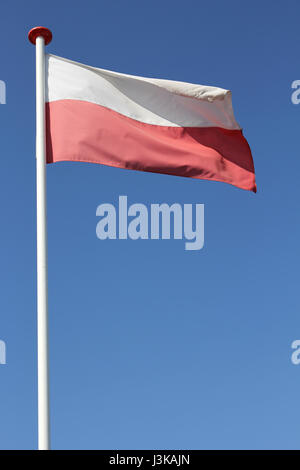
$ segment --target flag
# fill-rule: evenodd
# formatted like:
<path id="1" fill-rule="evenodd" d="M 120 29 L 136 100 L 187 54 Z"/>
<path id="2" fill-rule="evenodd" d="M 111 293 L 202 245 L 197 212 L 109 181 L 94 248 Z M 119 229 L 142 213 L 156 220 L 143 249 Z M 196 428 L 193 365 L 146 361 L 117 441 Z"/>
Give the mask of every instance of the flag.
<path id="1" fill-rule="evenodd" d="M 250 148 L 233 114 L 231 92 L 221 88 L 160 79 L 147 78 L 118 73 L 86 65 L 49 54 L 45 56 L 46 68 L 46 141 L 47 163 L 62 161 L 92 162 L 115 167 L 225 182 L 246 190 L 256 191 L 254 167 Z"/>

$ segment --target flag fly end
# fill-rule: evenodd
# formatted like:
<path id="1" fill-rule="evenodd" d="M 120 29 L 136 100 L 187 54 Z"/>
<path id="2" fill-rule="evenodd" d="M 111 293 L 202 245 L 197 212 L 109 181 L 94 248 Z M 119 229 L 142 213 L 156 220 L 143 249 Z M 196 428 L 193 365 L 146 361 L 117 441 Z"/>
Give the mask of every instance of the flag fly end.
<path id="1" fill-rule="evenodd" d="M 45 45 L 48 45 L 52 40 L 52 32 L 47 28 L 40 26 L 39 26 L 31 29 L 28 34 L 28 38 L 31 43 L 35 45 L 37 37 L 42 36 L 44 39 Z"/>

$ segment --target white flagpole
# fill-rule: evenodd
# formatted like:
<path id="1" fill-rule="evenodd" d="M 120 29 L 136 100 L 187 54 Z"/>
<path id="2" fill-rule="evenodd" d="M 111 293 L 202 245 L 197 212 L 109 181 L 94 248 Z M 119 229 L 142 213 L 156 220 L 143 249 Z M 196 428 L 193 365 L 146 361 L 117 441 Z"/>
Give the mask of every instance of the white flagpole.
<path id="1" fill-rule="evenodd" d="M 37 329 L 38 351 L 38 450 L 50 450 L 50 444 L 49 395 L 49 369 L 48 346 L 48 302 L 47 257 L 47 225 L 46 202 L 46 156 L 45 133 L 45 60 L 44 47 L 52 40 L 52 33 L 47 29 L 42 27 L 32 28 L 28 35 L 30 42 L 36 45 L 36 180 L 37 202 Z"/>

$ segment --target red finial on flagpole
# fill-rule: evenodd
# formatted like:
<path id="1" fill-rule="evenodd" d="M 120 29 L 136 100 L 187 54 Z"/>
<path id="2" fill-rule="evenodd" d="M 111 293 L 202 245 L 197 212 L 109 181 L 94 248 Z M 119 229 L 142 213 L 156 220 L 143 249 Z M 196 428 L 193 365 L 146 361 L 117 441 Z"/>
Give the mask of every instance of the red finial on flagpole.
<path id="1" fill-rule="evenodd" d="M 28 38 L 31 43 L 35 45 L 37 37 L 42 36 L 44 39 L 45 45 L 47 45 L 51 42 L 52 38 L 52 32 L 47 28 L 39 26 L 40 27 L 35 27 L 30 30 L 28 34 Z"/>

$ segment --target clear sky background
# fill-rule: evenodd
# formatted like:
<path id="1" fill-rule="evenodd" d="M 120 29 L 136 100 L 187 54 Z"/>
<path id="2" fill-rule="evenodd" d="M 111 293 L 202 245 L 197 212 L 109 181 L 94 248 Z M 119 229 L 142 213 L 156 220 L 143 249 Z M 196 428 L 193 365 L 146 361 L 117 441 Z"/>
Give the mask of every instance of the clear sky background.
<path id="1" fill-rule="evenodd" d="M 46 51 L 80 62 L 125 73 L 214 85 L 232 90 L 235 114 L 253 151 L 259 193 L 255 194 L 221 183 L 117 169 L 85 163 L 59 163 L 47 167 L 48 185 L 49 283 L 52 447 L 59 449 L 300 449 L 300 367 L 291 363 L 291 341 L 300 338 L 299 265 L 300 254 L 299 243 L 300 226 L 299 141 L 300 106 L 291 104 L 291 82 L 300 78 L 299 45 L 299 1 L 274 2 L 270 1 L 154 1 L 28 1 L 1 3 L 0 28 L 0 77 L 7 85 L 7 105 L 0 105 L 0 150 L 1 260 L 0 337 L 7 345 L 7 365 L 0 365 L 0 449 L 37 448 L 37 431 L 35 152 L 35 48 L 27 41 L 27 31 L 35 25 L 45 25 L 53 31 L 53 41 Z M 117 204 L 119 195 L 128 195 L 128 203 L 205 203 L 205 245 L 202 251 L 185 251 L 183 240 L 102 240 L 96 239 L 96 206 L 105 202 Z"/>

